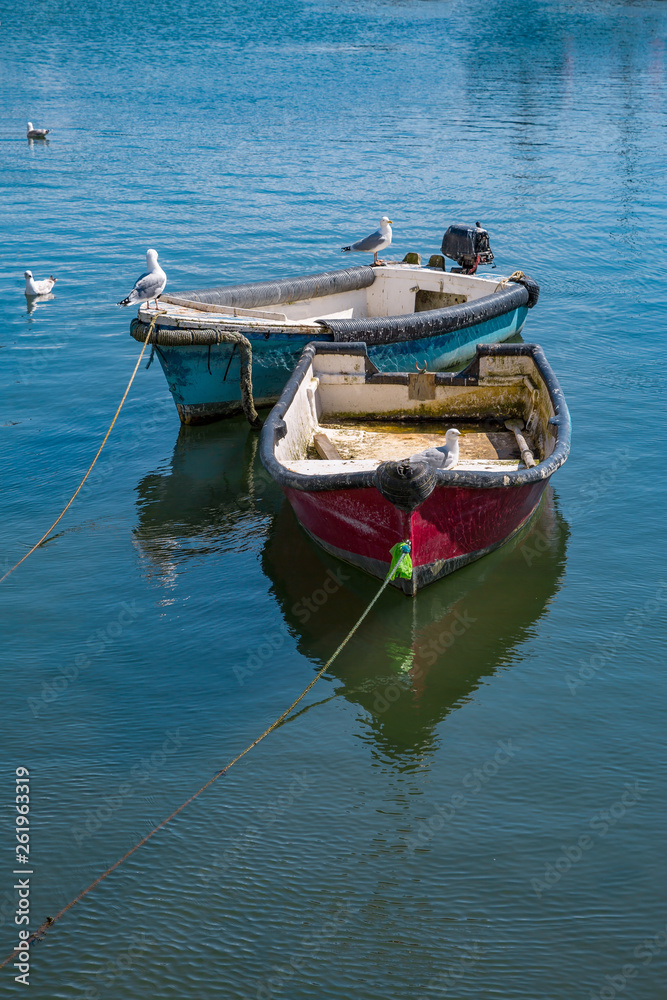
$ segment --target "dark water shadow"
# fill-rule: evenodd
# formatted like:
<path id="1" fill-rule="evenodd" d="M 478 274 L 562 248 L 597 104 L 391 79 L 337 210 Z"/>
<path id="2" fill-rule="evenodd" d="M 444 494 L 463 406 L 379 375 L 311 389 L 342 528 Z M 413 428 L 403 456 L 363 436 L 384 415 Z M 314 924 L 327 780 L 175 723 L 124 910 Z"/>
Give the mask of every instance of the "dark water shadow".
<path id="1" fill-rule="evenodd" d="M 136 485 L 138 521 L 134 535 L 144 556 L 156 567 L 169 571 L 189 557 L 247 547 L 259 536 L 263 537 L 267 534 L 269 513 L 277 507 L 282 495 L 265 473 L 258 460 L 258 435 L 241 417 L 202 427 L 181 427 L 169 466 L 147 475 Z"/>

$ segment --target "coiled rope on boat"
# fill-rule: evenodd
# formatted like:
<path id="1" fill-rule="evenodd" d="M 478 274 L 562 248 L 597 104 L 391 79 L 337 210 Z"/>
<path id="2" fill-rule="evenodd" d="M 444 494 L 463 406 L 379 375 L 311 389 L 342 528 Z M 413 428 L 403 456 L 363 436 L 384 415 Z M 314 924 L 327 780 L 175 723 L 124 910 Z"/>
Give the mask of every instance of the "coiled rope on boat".
<path id="1" fill-rule="evenodd" d="M 134 339 L 141 341 L 145 335 L 154 346 L 208 346 L 216 344 L 227 343 L 238 346 L 240 355 L 240 369 L 239 386 L 243 411 L 251 427 L 257 430 L 261 428 L 262 422 L 257 413 L 254 404 L 252 384 L 252 347 L 249 340 L 242 333 L 215 327 L 198 329 L 154 329 L 154 317 L 149 328 L 147 324 L 137 318 L 131 321 L 130 331 Z"/>
<path id="2" fill-rule="evenodd" d="M 38 541 L 27 553 L 0 578 L 0 584 L 15 571 L 48 537 L 70 507 L 86 481 L 97 461 L 107 441 L 124 404 L 137 372 L 145 350 L 153 333 L 158 317 L 165 313 L 156 313 L 147 329 L 147 333 L 139 356 L 122 398 L 101 444 L 92 462 L 71 498 L 58 517 Z"/>
<path id="3" fill-rule="evenodd" d="M 531 278 L 521 271 L 517 270 L 508 277 L 502 279 L 494 290 L 494 292 L 502 291 L 507 288 L 509 283 L 517 283 L 523 285 L 526 289 L 528 293 L 528 300 L 527 304 L 528 308 L 532 308 L 538 301 L 540 290 L 539 285 Z"/>
<path id="4" fill-rule="evenodd" d="M 378 600 L 388 585 L 398 574 L 406 561 L 406 570 L 411 567 L 410 555 L 411 547 L 408 541 L 396 544 L 392 550 L 393 556 L 389 570 L 380 588 L 362 614 L 332 655 L 302 692 L 280 716 L 259 736 L 237 755 L 198 790 L 98 877 L 55 915 L 46 919 L 39 928 L 30 935 L 21 947 L 42 939 L 45 933 L 75 905 L 173 819 L 257 745 L 281 724 L 323 675 L 352 637 Z M 0 962 L 0 968 L 5 967 L 22 949 L 16 948 L 13 952 Z"/>

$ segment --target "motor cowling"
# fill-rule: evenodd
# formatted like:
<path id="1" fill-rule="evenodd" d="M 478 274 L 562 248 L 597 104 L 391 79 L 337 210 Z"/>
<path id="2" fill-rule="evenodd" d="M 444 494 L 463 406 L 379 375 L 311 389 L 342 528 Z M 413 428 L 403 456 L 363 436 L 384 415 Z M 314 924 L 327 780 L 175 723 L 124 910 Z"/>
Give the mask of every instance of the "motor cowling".
<path id="1" fill-rule="evenodd" d="M 490 264 L 494 259 L 494 255 L 490 248 L 488 231 L 479 226 L 461 225 L 451 225 L 444 235 L 441 248 L 444 255 L 457 262 L 459 268 L 452 268 L 452 271 L 461 273 L 474 274 L 479 264 Z"/>

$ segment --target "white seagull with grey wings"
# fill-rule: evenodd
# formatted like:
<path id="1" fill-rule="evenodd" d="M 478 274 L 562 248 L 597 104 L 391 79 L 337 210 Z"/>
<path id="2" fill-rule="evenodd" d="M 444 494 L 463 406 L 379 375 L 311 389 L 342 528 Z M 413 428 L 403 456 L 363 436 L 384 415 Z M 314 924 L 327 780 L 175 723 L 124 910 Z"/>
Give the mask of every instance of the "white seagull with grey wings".
<path id="1" fill-rule="evenodd" d="M 392 241 L 392 231 L 391 227 L 392 221 L 387 216 L 383 216 L 380 222 L 380 228 L 367 237 L 362 239 L 351 245 L 347 246 L 341 248 L 341 252 L 369 252 L 374 254 L 374 265 L 381 265 L 385 263 L 378 258 L 378 253 L 390 246 Z"/>
<path id="2" fill-rule="evenodd" d="M 140 276 L 128 296 L 117 304 L 124 306 L 139 302 L 147 302 L 154 300 L 157 309 L 157 297 L 163 292 L 167 282 L 167 276 L 158 263 L 158 252 L 153 249 L 148 249 L 146 254 L 147 266 L 147 272 Z"/>
<path id="3" fill-rule="evenodd" d="M 439 468 L 445 470 L 451 469 L 457 465 L 459 461 L 459 438 L 461 433 L 458 429 L 450 428 L 446 432 L 444 445 L 439 447 L 431 448 L 410 457 L 409 462 L 425 461 L 434 468 Z"/>
<path id="4" fill-rule="evenodd" d="M 31 271 L 27 269 L 24 274 L 26 284 L 25 291 L 26 297 L 31 297 L 50 294 L 57 280 L 52 276 L 46 279 L 35 280 Z"/>

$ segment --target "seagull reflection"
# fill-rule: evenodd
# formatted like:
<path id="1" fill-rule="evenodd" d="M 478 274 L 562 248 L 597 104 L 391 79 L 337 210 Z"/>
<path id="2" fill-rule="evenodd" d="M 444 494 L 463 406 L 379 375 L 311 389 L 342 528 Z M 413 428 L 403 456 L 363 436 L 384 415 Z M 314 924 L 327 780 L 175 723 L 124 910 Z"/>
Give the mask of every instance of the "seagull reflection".
<path id="1" fill-rule="evenodd" d="M 34 313 L 35 309 L 42 306 L 47 302 L 55 298 L 53 292 L 45 295 L 26 296 L 27 310 L 27 315 L 30 316 Z"/>

